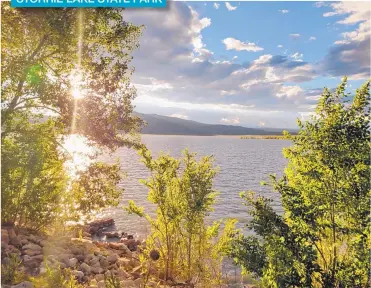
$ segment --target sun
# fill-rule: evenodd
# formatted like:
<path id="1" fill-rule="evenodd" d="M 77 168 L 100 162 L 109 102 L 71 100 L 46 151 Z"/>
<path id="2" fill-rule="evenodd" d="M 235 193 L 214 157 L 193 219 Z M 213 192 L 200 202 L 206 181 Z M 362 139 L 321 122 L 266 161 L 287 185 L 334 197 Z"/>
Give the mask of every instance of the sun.
<path id="1" fill-rule="evenodd" d="M 73 98 L 78 99 L 84 98 L 83 97 L 83 96 L 80 90 L 81 89 L 75 88 L 73 88 L 71 92 L 71 93 L 73 97 Z"/>

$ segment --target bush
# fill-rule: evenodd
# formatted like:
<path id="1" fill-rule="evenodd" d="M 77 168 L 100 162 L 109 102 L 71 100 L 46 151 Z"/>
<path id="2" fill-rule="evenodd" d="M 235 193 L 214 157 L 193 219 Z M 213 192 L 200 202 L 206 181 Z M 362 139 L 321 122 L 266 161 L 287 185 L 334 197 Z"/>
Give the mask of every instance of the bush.
<path id="1" fill-rule="evenodd" d="M 148 271 L 154 268 L 159 272 L 161 279 L 178 282 L 182 281 L 202 287 L 208 287 L 221 283 L 221 264 L 223 257 L 223 253 L 227 247 L 234 231 L 235 220 L 226 221 L 223 233 L 218 234 L 222 221 L 216 222 L 208 227 L 205 222 L 206 218 L 213 209 L 216 193 L 213 187 L 212 183 L 217 171 L 212 166 L 212 157 L 203 157 L 198 163 L 194 154 L 184 151 L 184 158 L 180 161 L 166 155 L 160 155 L 155 161 L 148 150 L 144 148 L 139 151 L 144 163 L 151 173 L 151 177 L 143 182 L 149 189 L 148 200 L 157 206 L 155 219 L 144 212 L 143 208 L 137 206 L 131 201 L 128 208 L 129 213 L 133 213 L 146 218 L 151 226 L 151 233 L 146 242 L 146 247 L 142 261 L 146 263 L 143 267 L 148 267 Z M 159 251 L 160 257 L 152 260 L 150 255 L 154 250 Z"/>
<path id="2" fill-rule="evenodd" d="M 252 193 L 243 193 L 242 196 L 253 220 L 247 225 L 259 236 L 241 237 L 235 241 L 231 254 L 240 265 L 257 277 L 261 277 L 264 287 L 369 287 L 370 283 L 370 158 L 370 105 L 369 82 L 365 83 L 347 103 L 350 97 L 345 92 L 346 78 L 334 92 L 325 89 L 318 103 L 315 114 L 309 122 L 299 124 L 300 132 L 292 139 L 293 145 L 284 150 L 285 157 L 289 160 L 282 179 L 277 180 L 275 176 L 271 176 L 273 189 L 279 193 L 284 211 L 282 216 L 275 213 L 270 205 L 271 201 L 261 196 L 257 197 Z"/>

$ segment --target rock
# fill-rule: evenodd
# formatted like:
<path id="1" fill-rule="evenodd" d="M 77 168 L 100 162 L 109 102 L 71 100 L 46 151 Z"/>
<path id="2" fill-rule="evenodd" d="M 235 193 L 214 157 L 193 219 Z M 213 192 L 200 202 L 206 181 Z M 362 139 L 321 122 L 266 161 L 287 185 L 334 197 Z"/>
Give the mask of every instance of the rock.
<path id="1" fill-rule="evenodd" d="M 82 244 L 80 243 L 85 244 L 92 244 L 92 241 L 87 239 L 79 238 L 71 238 L 71 242 L 73 243 Z"/>
<path id="2" fill-rule="evenodd" d="M 75 267 L 77 265 L 78 261 L 79 260 L 75 258 L 71 258 L 70 260 L 69 258 L 68 265 L 66 266 L 71 267 Z"/>
<path id="3" fill-rule="evenodd" d="M 77 279 L 81 281 L 84 276 L 84 273 L 81 271 L 73 270 L 72 273 Z"/>
<path id="4" fill-rule="evenodd" d="M 80 262 L 84 262 L 85 260 L 85 256 L 83 255 L 75 255 L 75 258 Z"/>
<path id="5" fill-rule="evenodd" d="M 41 254 L 41 250 L 23 250 L 22 253 L 24 255 L 32 256 L 39 255 Z"/>
<path id="6" fill-rule="evenodd" d="M 117 276 L 121 278 L 122 279 L 128 279 L 130 276 L 130 274 L 124 270 L 121 269 L 117 271 Z"/>
<path id="7" fill-rule="evenodd" d="M 21 242 L 22 247 L 23 246 L 28 244 L 28 240 L 26 239 L 22 239 Z"/>
<path id="8" fill-rule="evenodd" d="M 31 260 L 32 259 L 42 262 L 44 258 L 44 256 L 40 254 L 40 255 L 31 256 Z"/>
<path id="9" fill-rule="evenodd" d="M 103 268 L 107 268 L 109 266 L 109 262 L 104 258 L 103 258 L 98 262 L 100 262 L 100 266 Z"/>
<path id="10" fill-rule="evenodd" d="M 31 282 L 27 281 L 25 281 L 21 283 L 13 286 L 10 287 L 12 288 L 33 288 L 34 286 Z"/>
<path id="11" fill-rule="evenodd" d="M 82 248 L 73 246 L 73 247 L 70 248 L 70 252 L 75 255 L 83 254 L 83 250 Z"/>
<path id="12" fill-rule="evenodd" d="M 9 243 L 14 246 L 19 247 L 21 246 L 21 241 L 19 237 L 17 236 L 12 236 L 10 237 L 9 238 Z"/>
<path id="13" fill-rule="evenodd" d="M 142 275 L 138 272 L 132 272 L 130 273 L 133 278 L 136 279 L 140 278 L 141 276 Z"/>
<path id="14" fill-rule="evenodd" d="M 14 229 L 12 228 L 10 228 L 6 231 L 8 231 L 8 235 L 10 237 L 8 238 L 15 237 L 17 236 Z"/>
<path id="15" fill-rule="evenodd" d="M 108 227 L 114 225 L 114 219 L 110 218 L 104 218 L 102 219 L 98 219 L 87 224 L 90 226 L 91 226 Z"/>
<path id="16" fill-rule="evenodd" d="M 99 281 L 97 285 L 98 288 L 105 288 L 106 287 L 105 282 L 104 280 L 100 281 Z"/>
<path id="17" fill-rule="evenodd" d="M 22 247 L 22 250 L 27 250 L 40 251 L 41 253 L 42 247 L 36 244 L 30 243 L 27 244 Z"/>
<path id="18" fill-rule="evenodd" d="M 118 232 L 116 231 L 112 232 L 102 232 L 102 234 L 108 238 L 119 238 L 120 236 Z"/>
<path id="19" fill-rule="evenodd" d="M 70 261 L 70 259 L 71 255 L 67 254 L 59 254 L 61 255 L 57 255 L 56 258 L 59 262 L 63 263 L 67 266 L 69 267 Z"/>
<path id="20" fill-rule="evenodd" d="M 104 273 L 105 270 L 103 268 L 99 267 L 90 267 L 91 269 L 90 271 L 94 274 L 100 274 Z"/>
<path id="21" fill-rule="evenodd" d="M 124 280 L 120 282 L 122 288 L 123 287 L 131 287 L 135 286 L 135 284 L 133 280 Z"/>
<path id="22" fill-rule="evenodd" d="M 102 280 L 104 281 L 105 280 L 105 276 L 102 274 L 98 274 L 94 276 L 96 277 L 95 278 L 98 282 Z"/>
<path id="23" fill-rule="evenodd" d="M 4 243 L 9 244 L 9 235 L 8 230 L 4 229 L 1 229 L 1 242 Z"/>
<path id="24" fill-rule="evenodd" d="M 110 264 L 115 263 L 116 263 L 119 257 L 118 258 L 117 254 L 112 254 L 108 256 L 107 257 L 106 259 Z"/>
<path id="25" fill-rule="evenodd" d="M 28 238 L 28 240 L 36 244 L 39 244 L 40 243 L 42 239 L 34 235 L 30 235 Z"/>
<path id="26" fill-rule="evenodd" d="M 118 261 L 119 266 L 124 267 L 122 268 L 130 269 L 131 267 L 131 260 L 126 258 L 119 258 Z"/>
<path id="27" fill-rule="evenodd" d="M 91 271 L 91 269 L 89 265 L 85 263 L 82 263 L 80 266 L 80 270 L 84 272 L 84 274 L 89 274 Z"/>
<path id="28" fill-rule="evenodd" d="M 121 239 L 120 242 L 125 244 L 130 251 L 135 251 L 137 248 L 138 244 L 136 240 L 132 239 Z"/>
<path id="29" fill-rule="evenodd" d="M 137 278 L 139 279 L 134 280 L 134 285 L 137 287 L 141 287 L 143 282 L 143 279 L 141 278 Z"/>

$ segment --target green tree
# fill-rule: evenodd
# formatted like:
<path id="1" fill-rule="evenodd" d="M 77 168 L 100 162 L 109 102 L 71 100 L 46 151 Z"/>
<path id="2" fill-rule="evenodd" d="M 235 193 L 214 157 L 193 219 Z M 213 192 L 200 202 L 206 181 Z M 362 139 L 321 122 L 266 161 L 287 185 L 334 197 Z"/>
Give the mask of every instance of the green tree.
<path id="1" fill-rule="evenodd" d="M 145 262 L 151 261 L 150 256 L 152 250 L 159 251 L 160 257 L 156 263 L 152 263 L 159 271 L 163 280 L 182 281 L 202 287 L 208 287 L 222 282 L 220 270 L 224 252 L 227 248 L 234 230 L 235 220 L 229 220 L 224 223 L 221 221 L 213 223 L 210 227 L 206 223 L 206 217 L 213 209 L 216 193 L 212 183 L 217 171 L 212 166 L 212 157 L 204 157 L 197 161 L 195 155 L 185 150 L 183 160 L 178 160 L 163 154 L 156 159 L 152 158 L 149 150 L 143 147 L 140 151 L 142 160 L 151 173 L 150 179 L 142 182 L 149 188 L 148 200 L 156 206 L 156 216 L 152 217 L 144 212 L 143 208 L 136 206 L 133 201 L 129 202 L 128 212 L 147 218 L 151 228 L 151 233 L 146 241 Z M 221 224 L 225 225 L 223 233 L 219 233 Z"/>
<path id="2" fill-rule="evenodd" d="M 270 206 L 270 200 L 252 193 L 242 193 L 253 220 L 247 225 L 259 236 L 241 237 L 232 244 L 231 254 L 240 265 L 261 279 L 264 287 L 369 287 L 370 283 L 370 155 L 370 107 L 369 80 L 360 88 L 353 97 L 345 93 L 346 77 L 335 91 L 324 90 L 311 120 L 304 123 L 298 122 L 300 130 L 297 136 L 291 138 L 293 145 L 283 151 L 289 162 L 281 180 L 271 175 L 273 189 L 279 193 L 284 211 L 283 215 L 276 214 Z"/>
<path id="3" fill-rule="evenodd" d="M 64 205 L 73 197 L 73 203 L 84 212 L 110 204 L 115 204 L 120 193 L 116 186 L 120 176 L 117 165 L 112 166 L 95 163 L 80 175 L 80 179 L 67 180 L 66 170 L 63 164 L 69 156 L 63 149 L 63 144 L 70 134 L 79 135 L 87 139 L 87 144 L 97 148 L 98 153 L 106 149 L 112 151 L 121 146 L 137 145 L 137 140 L 134 136 L 141 124 L 140 119 L 132 115 L 133 108 L 131 101 L 136 95 L 136 89 L 129 83 L 133 69 L 130 65 L 132 51 L 137 48 L 142 28 L 123 21 L 124 9 L 14 9 L 7 3 L 2 3 L 1 22 L 2 28 L 1 69 L 2 91 L 1 95 L 2 145 L 2 209 L 5 221 L 15 221 L 19 224 L 41 227 L 48 223 L 61 211 L 60 207 Z M 87 183 L 91 180 L 95 185 Z"/>

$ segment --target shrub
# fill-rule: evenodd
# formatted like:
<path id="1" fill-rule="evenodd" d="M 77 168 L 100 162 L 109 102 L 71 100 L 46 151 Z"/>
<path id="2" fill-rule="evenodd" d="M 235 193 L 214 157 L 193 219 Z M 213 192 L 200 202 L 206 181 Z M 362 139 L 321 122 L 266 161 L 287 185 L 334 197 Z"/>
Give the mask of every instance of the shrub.
<path id="1" fill-rule="evenodd" d="M 137 206 L 131 201 L 128 208 L 129 213 L 133 213 L 146 218 L 151 226 L 151 233 L 146 242 L 146 247 L 142 261 L 148 263 L 143 267 L 154 268 L 158 270 L 163 280 L 182 281 L 202 287 L 208 287 L 217 283 L 221 283 L 221 276 L 220 267 L 224 252 L 234 231 L 235 220 L 226 220 L 223 233 L 218 234 L 222 221 L 216 222 L 210 226 L 206 226 L 206 218 L 213 209 L 216 193 L 213 187 L 212 183 L 217 171 L 212 166 L 213 157 L 203 157 L 198 163 L 195 158 L 196 155 L 185 150 L 183 160 L 177 160 L 167 155 L 162 154 L 157 159 L 153 159 L 148 149 L 144 148 L 140 150 L 143 162 L 150 171 L 151 177 L 146 181 L 142 181 L 149 189 L 148 200 L 157 206 L 155 218 L 144 212 L 143 208 Z M 151 259 L 150 254 L 154 249 L 159 251 L 160 256 L 157 261 Z"/>
<path id="2" fill-rule="evenodd" d="M 273 189 L 279 193 L 284 211 L 283 215 L 276 214 L 270 205 L 270 200 L 260 196 L 256 197 L 253 193 L 243 193 L 242 196 L 253 220 L 247 225 L 260 237 L 241 237 L 235 241 L 231 254 L 244 268 L 262 279 L 264 287 L 369 287 L 370 283 L 370 158 L 370 105 L 369 82 L 365 83 L 351 99 L 345 92 L 346 78 L 334 92 L 325 89 L 319 101 L 314 115 L 311 120 L 305 123 L 299 122 L 300 132 L 292 139 L 293 145 L 283 151 L 288 161 L 288 165 L 281 180 L 277 180 L 275 176 L 271 176 Z"/>

